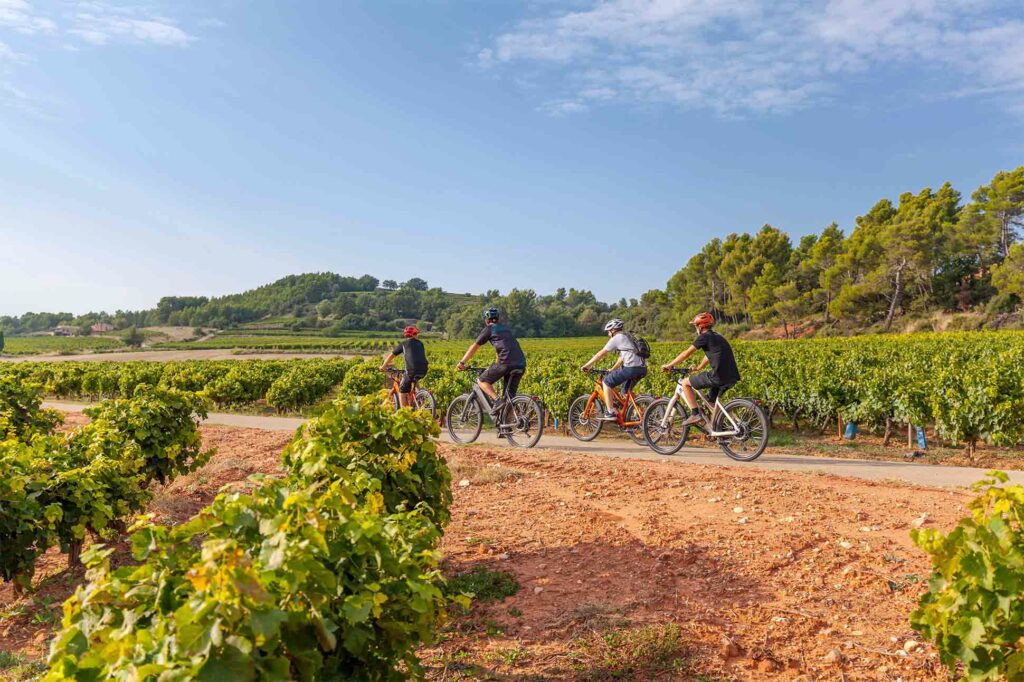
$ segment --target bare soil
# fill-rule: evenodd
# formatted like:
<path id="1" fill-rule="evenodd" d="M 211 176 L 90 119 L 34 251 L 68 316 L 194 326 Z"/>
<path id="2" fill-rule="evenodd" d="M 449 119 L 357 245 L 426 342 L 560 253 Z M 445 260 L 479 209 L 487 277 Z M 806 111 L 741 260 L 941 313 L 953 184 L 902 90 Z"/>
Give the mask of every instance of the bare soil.
<path id="1" fill-rule="evenodd" d="M 923 517 L 927 527 L 950 528 L 965 512 L 968 493 L 819 475 L 632 460 L 614 460 L 577 454 L 441 445 L 453 471 L 454 515 L 442 546 L 446 574 L 453 577 L 478 567 L 513 574 L 521 588 L 501 601 L 475 601 L 468 613 L 454 613 L 438 644 L 421 652 L 430 679 L 577 680 L 625 679 L 634 680 L 948 680 L 931 645 L 919 645 L 907 619 L 925 588 L 929 572 L 928 559 L 910 542 L 909 529 Z M 203 426 L 204 440 L 219 451 L 204 468 L 158 491 L 150 508 L 160 522 L 177 523 L 190 517 L 226 485 L 243 485 L 250 474 L 277 472 L 280 452 L 292 434 L 239 428 Z M 82 579 L 81 572 L 68 570 L 65 556 L 52 551 L 42 559 L 33 594 L 17 598 L 9 585 L 0 586 L 0 650 L 35 659 L 45 656 L 48 638 L 59 623 L 59 605 Z M 84 421 L 82 415 L 68 415 L 71 426 Z"/>

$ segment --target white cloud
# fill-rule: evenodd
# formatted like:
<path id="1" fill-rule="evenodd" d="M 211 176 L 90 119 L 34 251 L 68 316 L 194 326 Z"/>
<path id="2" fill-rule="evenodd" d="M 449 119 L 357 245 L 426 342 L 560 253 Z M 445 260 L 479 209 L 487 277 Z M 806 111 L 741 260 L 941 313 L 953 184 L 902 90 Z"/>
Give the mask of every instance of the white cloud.
<path id="1" fill-rule="evenodd" d="M 873 71 L 892 66 L 930 69 L 944 77 L 945 96 L 984 91 L 1001 93 L 1008 108 L 1020 106 L 1024 93 L 1024 6 L 1017 0 L 665 0 L 592 0 L 588 8 L 526 19 L 496 37 L 477 56 L 481 68 L 529 70 L 534 83 L 541 79 L 556 92 L 540 110 L 559 115 L 586 110 L 592 102 L 654 102 L 689 108 L 709 108 L 724 115 L 785 111 L 808 106 L 835 94 L 854 73 L 872 77 Z"/>
<path id="2" fill-rule="evenodd" d="M 0 27 L 11 28 L 23 34 L 54 33 L 57 28 L 55 22 L 48 18 L 37 14 L 32 5 L 25 0 L 0 0 Z"/>
<path id="3" fill-rule="evenodd" d="M 0 42 L 0 67 L 4 64 L 19 63 L 26 61 L 25 56 L 17 52 L 5 43 Z"/>
<path id="4" fill-rule="evenodd" d="M 84 2 L 79 4 L 78 9 L 71 17 L 68 33 L 94 45 L 105 45 L 115 42 L 122 42 L 182 47 L 187 45 L 195 39 L 176 25 L 173 19 L 140 13 L 136 8 L 115 6 L 97 2 Z"/>

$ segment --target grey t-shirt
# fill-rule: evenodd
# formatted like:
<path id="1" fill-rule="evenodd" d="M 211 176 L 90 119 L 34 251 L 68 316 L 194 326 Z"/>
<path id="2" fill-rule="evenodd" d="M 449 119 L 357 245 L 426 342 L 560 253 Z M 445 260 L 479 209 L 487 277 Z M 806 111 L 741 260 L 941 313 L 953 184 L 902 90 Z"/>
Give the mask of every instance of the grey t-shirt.
<path id="1" fill-rule="evenodd" d="M 621 354 L 624 367 L 642 367 L 646 366 L 646 361 L 637 353 L 637 349 L 630 339 L 624 332 L 620 332 L 609 338 L 604 348 L 605 352 L 617 352 Z"/>

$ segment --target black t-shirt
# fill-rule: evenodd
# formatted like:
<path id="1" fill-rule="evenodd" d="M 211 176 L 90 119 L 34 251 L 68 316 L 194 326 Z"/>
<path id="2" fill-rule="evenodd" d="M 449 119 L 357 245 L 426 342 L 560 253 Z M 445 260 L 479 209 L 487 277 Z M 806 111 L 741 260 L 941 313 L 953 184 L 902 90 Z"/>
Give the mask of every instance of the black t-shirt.
<path id="1" fill-rule="evenodd" d="M 424 344 L 416 338 L 409 338 L 397 345 L 392 352 L 395 355 L 404 355 L 406 371 L 412 374 L 425 374 L 428 369 L 428 362 L 425 353 Z"/>
<path id="2" fill-rule="evenodd" d="M 514 367 L 525 367 L 526 363 L 525 356 L 517 340 L 508 327 L 499 323 L 486 326 L 476 339 L 476 344 L 481 345 L 489 341 L 494 347 L 498 363 Z"/>
<path id="3" fill-rule="evenodd" d="M 740 376 L 734 355 L 730 345 L 721 335 L 713 331 L 709 330 L 700 334 L 693 343 L 694 347 L 704 351 L 708 359 L 714 375 L 723 385 L 731 385 L 736 383 L 740 380 Z"/>

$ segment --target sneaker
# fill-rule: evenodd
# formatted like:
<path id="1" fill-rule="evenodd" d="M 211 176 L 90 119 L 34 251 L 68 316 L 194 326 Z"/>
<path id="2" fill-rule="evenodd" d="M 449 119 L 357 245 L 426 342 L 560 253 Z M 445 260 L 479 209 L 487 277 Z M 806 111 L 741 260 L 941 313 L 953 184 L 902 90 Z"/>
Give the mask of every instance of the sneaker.
<path id="1" fill-rule="evenodd" d="M 703 425 L 704 421 L 703 414 L 697 413 L 692 415 L 687 418 L 682 422 L 683 426 Z"/>
<path id="2" fill-rule="evenodd" d="M 505 400 L 500 398 L 495 401 L 489 411 L 492 417 L 498 416 L 501 412 L 505 405 Z"/>
<path id="3" fill-rule="evenodd" d="M 599 420 L 604 421 L 616 421 L 618 416 L 616 412 L 610 411 L 605 411 L 599 418 Z"/>

